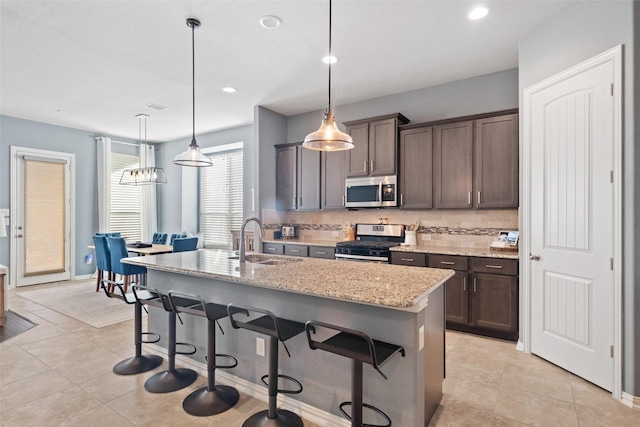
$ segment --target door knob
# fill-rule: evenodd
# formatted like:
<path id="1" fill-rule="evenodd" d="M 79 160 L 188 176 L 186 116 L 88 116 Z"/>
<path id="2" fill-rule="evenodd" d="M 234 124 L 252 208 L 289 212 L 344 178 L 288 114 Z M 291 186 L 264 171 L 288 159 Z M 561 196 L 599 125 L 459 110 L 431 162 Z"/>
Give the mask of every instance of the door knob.
<path id="1" fill-rule="evenodd" d="M 529 257 L 530 260 L 536 261 L 540 261 L 541 258 L 540 255 L 536 255 L 530 254 Z"/>

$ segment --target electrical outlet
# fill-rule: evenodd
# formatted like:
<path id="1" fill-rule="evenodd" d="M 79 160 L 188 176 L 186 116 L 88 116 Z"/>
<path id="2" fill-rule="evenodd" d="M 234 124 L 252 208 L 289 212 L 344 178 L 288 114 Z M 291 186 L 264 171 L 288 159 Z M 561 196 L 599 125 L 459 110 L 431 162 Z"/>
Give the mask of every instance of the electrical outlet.
<path id="1" fill-rule="evenodd" d="M 93 262 L 93 254 L 88 254 L 87 256 L 86 254 L 85 260 L 86 264 L 92 264 Z"/>
<path id="2" fill-rule="evenodd" d="M 332 231 L 332 237 L 338 237 L 339 235 L 339 231 Z"/>
<path id="3" fill-rule="evenodd" d="M 419 340 L 418 345 L 418 349 L 419 351 L 423 349 L 424 347 L 424 325 L 420 327 L 418 332 L 419 336 L 418 335 Z"/>
<path id="4" fill-rule="evenodd" d="M 256 355 L 264 357 L 265 355 L 265 339 L 260 337 L 256 337 Z"/>
<path id="5" fill-rule="evenodd" d="M 421 237 L 423 241 L 427 240 L 431 240 L 431 235 L 429 234 L 423 233 L 422 232 Z"/>

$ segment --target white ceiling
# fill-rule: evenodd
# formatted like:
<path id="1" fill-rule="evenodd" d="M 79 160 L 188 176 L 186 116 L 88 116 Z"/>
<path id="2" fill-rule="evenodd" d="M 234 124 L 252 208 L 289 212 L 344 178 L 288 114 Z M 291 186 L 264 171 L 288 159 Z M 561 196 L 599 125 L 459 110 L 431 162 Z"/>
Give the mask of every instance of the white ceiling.
<path id="1" fill-rule="evenodd" d="M 259 0 L 175 1 L 141 0 L 118 1 L 96 0 L 54 1 L 0 0 L 0 114 L 117 136 L 138 139 L 137 113 L 149 113 L 148 140 L 161 142 L 191 135 L 191 31 L 184 22 L 191 16 L 203 22 L 195 32 L 196 72 L 196 133 L 203 133 L 253 122 L 253 106 L 261 105 L 288 116 L 327 107 L 327 66 L 319 60 L 328 53 L 328 0 Z M 465 16 L 478 1 L 382 0 L 333 0 L 333 52 L 340 60 L 333 67 L 333 104 L 339 105 L 429 86 L 517 67 L 518 39 L 571 3 L 567 1 L 483 1 L 492 11 L 484 20 L 471 21 Z M 281 28 L 267 31 L 258 24 L 263 15 L 275 15 L 283 19 Z M 169 107 L 159 112 L 143 107 L 151 102 Z M 223 86 L 237 87 L 235 95 L 221 92 Z"/>

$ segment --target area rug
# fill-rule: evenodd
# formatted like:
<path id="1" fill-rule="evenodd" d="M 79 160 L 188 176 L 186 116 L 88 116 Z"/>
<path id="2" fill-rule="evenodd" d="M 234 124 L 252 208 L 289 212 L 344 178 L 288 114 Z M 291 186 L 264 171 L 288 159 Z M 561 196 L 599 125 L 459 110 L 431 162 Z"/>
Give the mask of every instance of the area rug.
<path id="1" fill-rule="evenodd" d="M 0 326 L 0 343 L 7 340 L 12 338 L 38 325 L 37 324 L 26 318 L 10 310 L 5 313 L 5 324 L 2 326 Z"/>
<path id="2" fill-rule="evenodd" d="M 108 298 L 103 291 L 95 292 L 95 280 L 86 282 L 75 283 L 51 288 L 25 291 L 16 294 L 22 297 L 28 299 L 45 307 L 90 325 L 96 328 L 100 328 L 133 319 L 134 315 L 134 310 L 132 305 L 125 304 L 122 300 L 114 298 Z"/>

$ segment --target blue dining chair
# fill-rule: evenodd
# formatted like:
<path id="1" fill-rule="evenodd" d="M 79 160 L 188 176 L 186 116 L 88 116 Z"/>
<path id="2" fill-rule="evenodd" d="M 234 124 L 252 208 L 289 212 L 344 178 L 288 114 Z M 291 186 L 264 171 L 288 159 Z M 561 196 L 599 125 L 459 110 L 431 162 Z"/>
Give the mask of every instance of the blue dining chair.
<path id="1" fill-rule="evenodd" d="M 179 233 L 181 234 L 171 234 L 170 239 L 170 245 L 173 246 L 174 240 L 177 238 L 185 238 L 188 236 L 185 234 Z"/>
<path id="2" fill-rule="evenodd" d="M 173 252 L 177 252 L 192 251 L 196 250 L 197 245 L 198 241 L 198 237 L 187 237 L 185 238 L 178 238 L 174 239 L 173 244 Z"/>
<path id="3" fill-rule="evenodd" d="M 104 273 L 107 273 L 107 280 L 113 280 L 114 277 L 111 268 L 110 250 L 107 237 L 103 235 L 95 235 L 93 237 L 96 255 L 97 273 L 97 279 L 96 292 L 100 291 L 100 284 L 104 277 Z"/>
<path id="4" fill-rule="evenodd" d="M 121 262 L 121 259 L 129 256 L 124 238 L 114 237 L 107 238 L 109 244 L 111 265 L 111 269 L 113 273 L 123 276 L 124 286 L 124 292 L 126 293 L 129 284 L 131 276 L 135 276 L 134 281 L 139 284 L 146 282 L 146 277 L 147 269 L 144 267 L 127 264 Z"/>
<path id="5" fill-rule="evenodd" d="M 168 237 L 167 233 L 154 233 L 153 236 L 152 240 L 152 244 L 162 244 L 162 245 L 166 244 L 167 238 Z"/>

